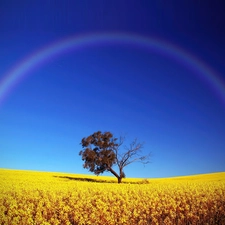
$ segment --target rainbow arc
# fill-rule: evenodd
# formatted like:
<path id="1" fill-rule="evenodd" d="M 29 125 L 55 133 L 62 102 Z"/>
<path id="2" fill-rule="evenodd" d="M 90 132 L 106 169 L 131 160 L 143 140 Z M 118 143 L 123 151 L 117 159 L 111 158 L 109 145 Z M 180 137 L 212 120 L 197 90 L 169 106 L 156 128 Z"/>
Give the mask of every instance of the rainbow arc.
<path id="1" fill-rule="evenodd" d="M 152 53 L 160 54 L 165 57 L 168 57 L 178 63 L 186 67 L 190 70 L 200 79 L 207 84 L 218 97 L 225 107 L 225 84 L 221 77 L 211 68 L 198 58 L 179 47 L 158 39 L 141 36 L 135 34 L 121 33 L 92 33 L 78 36 L 71 36 L 50 44 L 36 51 L 19 62 L 9 71 L 3 75 L 3 79 L 0 82 L 0 105 L 21 81 L 31 74 L 36 69 L 47 63 L 50 59 L 58 57 L 61 55 L 71 51 L 76 51 L 95 46 L 121 45 L 125 45 L 133 47 L 143 48 Z"/>

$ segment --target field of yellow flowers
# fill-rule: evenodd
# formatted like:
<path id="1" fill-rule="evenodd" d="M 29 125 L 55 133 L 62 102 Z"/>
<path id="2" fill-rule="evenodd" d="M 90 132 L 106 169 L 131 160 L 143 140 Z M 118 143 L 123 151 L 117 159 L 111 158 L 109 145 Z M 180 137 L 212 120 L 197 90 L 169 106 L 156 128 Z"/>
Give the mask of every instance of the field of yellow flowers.
<path id="1" fill-rule="evenodd" d="M 0 224 L 18 225 L 55 225 L 84 224 L 105 225 L 126 224 L 130 225 L 137 224 L 184 225 L 182 224 L 225 225 L 225 172 L 219 173 L 182 177 L 159 179 L 150 179 L 146 180 L 138 179 L 124 179 L 124 183 L 121 184 L 113 183 L 117 181 L 109 177 L 99 177 L 84 175 L 77 175 L 58 173 L 25 171 L 0 169 Z"/>

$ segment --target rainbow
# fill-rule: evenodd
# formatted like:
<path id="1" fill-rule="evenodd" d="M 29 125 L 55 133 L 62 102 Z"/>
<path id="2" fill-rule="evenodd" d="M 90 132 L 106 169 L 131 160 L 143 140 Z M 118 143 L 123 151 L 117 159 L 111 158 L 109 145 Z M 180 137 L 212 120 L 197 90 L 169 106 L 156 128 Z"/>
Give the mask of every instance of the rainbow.
<path id="1" fill-rule="evenodd" d="M 190 70 L 211 88 L 213 92 L 217 95 L 225 106 L 225 83 L 216 72 L 202 61 L 184 50 L 167 42 L 158 39 L 140 36 L 135 34 L 121 33 L 92 33 L 78 36 L 71 36 L 50 44 L 36 51 L 18 63 L 4 75 L 2 80 L 0 80 L 0 105 L 20 82 L 28 75 L 32 74 L 34 70 L 46 63 L 51 59 L 71 51 L 76 51 L 91 47 L 113 45 L 125 45 L 133 47 L 142 48 L 148 51 L 153 52 L 172 59 L 186 67 Z"/>

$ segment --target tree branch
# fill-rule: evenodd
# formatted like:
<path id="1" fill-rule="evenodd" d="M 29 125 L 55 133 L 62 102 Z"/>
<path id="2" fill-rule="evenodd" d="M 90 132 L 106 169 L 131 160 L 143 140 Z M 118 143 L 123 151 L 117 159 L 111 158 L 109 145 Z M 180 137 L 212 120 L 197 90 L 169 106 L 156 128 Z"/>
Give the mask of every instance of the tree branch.
<path id="1" fill-rule="evenodd" d="M 119 149 L 122 144 L 124 143 L 125 137 L 122 136 L 121 135 L 117 144 L 117 146 L 115 146 L 114 150 L 116 157 L 116 162 L 119 167 L 119 165 L 121 160 L 119 158 L 121 157 L 119 153 Z"/>
<path id="2" fill-rule="evenodd" d="M 145 156 L 139 156 L 139 152 L 140 154 L 142 147 L 143 149 L 143 143 L 141 143 L 137 142 L 137 139 L 136 139 L 131 143 L 129 148 L 125 146 L 126 151 L 127 150 L 124 154 L 121 160 L 120 161 L 120 167 L 123 168 L 128 165 L 134 162 L 140 162 L 144 164 L 146 164 L 150 161 L 144 161 L 147 160 L 150 156 L 150 154 L 149 154 Z M 135 156 L 137 156 L 137 157 L 131 160 L 129 160 Z"/>

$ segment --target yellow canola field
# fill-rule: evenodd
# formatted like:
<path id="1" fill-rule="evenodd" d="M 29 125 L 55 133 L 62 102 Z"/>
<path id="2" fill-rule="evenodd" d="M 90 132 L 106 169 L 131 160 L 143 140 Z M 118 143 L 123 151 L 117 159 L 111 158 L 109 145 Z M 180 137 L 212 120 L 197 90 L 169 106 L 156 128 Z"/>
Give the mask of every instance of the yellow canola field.
<path id="1" fill-rule="evenodd" d="M 148 179 L 149 183 L 140 179 L 124 179 L 127 183 L 118 184 L 109 182 L 116 181 L 109 177 L 99 177 L 84 175 L 77 175 L 58 173 L 10 170 L 0 169 L 0 224 L 18 225 L 67 225 L 84 224 L 105 225 L 126 224 L 131 225 L 136 224 L 169 225 L 200 224 L 205 225 L 210 224 L 225 225 L 225 172 L 219 173 L 193 176 L 159 179 Z M 93 182 L 94 179 L 99 182 Z"/>

